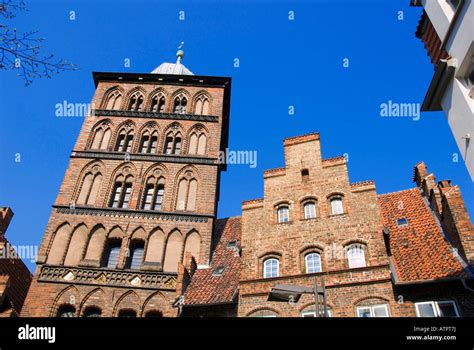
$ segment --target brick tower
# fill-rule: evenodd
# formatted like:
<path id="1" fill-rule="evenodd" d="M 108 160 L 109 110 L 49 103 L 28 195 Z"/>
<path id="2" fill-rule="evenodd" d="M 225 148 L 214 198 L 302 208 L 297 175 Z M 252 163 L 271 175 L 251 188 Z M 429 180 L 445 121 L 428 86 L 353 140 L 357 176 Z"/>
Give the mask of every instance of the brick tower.
<path id="1" fill-rule="evenodd" d="M 219 164 L 219 152 L 227 148 L 231 78 L 195 76 L 181 63 L 184 53 L 179 49 L 176 63 L 163 63 L 149 74 L 127 73 L 94 73 L 95 91 L 90 112 L 83 124 L 50 217 L 38 255 L 36 273 L 22 312 L 23 316 L 139 316 L 175 316 L 178 310 L 171 306 L 177 297 L 176 286 L 178 265 L 187 253 L 192 254 L 199 265 L 208 265 L 210 256 L 212 236 L 219 194 L 220 171 L 225 169 L 225 164 Z"/>

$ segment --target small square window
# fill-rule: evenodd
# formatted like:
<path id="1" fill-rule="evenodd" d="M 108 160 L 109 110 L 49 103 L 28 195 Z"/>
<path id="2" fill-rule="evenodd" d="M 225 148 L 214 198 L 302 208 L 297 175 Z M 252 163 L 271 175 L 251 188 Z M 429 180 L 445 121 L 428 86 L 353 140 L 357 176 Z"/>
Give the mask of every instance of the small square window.
<path id="1" fill-rule="evenodd" d="M 227 247 L 230 248 L 236 248 L 237 246 L 237 242 L 236 240 L 232 240 L 228 242 Z"/>
<path id="2" fill-rule="evenodd" d="M 215 276 L 221 276 L 223 273 L 225 269 L 225 267 L 224 266 L 220 266 L 218 267 L 213 271 L 212 275 Z"/>
<path id="3" fill-rule="evenodd" d="M 408 226 L 408 220 L 405 218 L 398 218 L 397 221 L 397 226 L 400 227 L 404 227 Z"/>

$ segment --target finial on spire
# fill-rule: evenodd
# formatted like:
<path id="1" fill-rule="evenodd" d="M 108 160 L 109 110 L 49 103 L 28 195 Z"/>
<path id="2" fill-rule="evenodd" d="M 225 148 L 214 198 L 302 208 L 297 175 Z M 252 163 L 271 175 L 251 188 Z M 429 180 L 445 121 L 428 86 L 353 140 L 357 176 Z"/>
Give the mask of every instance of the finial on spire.
<path id="1" fill-rule="evenodd" d="M 184 53 L 183 49 L 184 45 L 184 41 L 183 43 L 182 41 L 178 47 L 178 50 L 176 54 L 177 58 L 177 63 L 180 63 L 181 59 L 184 57 Z"/>

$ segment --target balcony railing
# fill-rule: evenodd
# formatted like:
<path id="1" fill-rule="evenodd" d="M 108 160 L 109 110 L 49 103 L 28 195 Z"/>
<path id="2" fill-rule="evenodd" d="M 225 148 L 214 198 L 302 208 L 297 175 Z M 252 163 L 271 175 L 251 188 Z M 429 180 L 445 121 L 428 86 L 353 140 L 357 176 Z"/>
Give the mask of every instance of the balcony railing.
<path id="1" fill-rule="evenodd" d="M 132 288 L 171 290 L 176 290 L 177 273 L 154 272 L 144 271 L 120 270 L 101 268 L 79 267 L 56 266 L 50 265 L 42 265 L 38 280 L 42 282 L 49 282 L 73 284 L 95 285 Z"/>

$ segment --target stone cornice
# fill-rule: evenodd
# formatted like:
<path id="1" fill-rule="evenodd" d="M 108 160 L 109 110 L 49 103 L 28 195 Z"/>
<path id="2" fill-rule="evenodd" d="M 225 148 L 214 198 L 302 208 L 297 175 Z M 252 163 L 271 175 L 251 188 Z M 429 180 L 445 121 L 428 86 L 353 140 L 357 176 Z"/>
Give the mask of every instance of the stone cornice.
<path id="1" fill-rule="evenodd" d="M 93 150 L 86 151 L 73 151 L 70 158 L 87 158 L 96 159 L 94 158 L 128 161 L 144 161 L 161 162 L 178 163 L 195 164 L 216 165 L 220 164 L 217 158 L 190 156 L 160 154 L 138 153 L 129 153 L 126 158 L 126 153 L 122 152 L 116 152 Z"/>
<path id="2" fill-rule="evenodd" d="M 108 269 L 104 268 L 74 267 L 47 265 L 42 265 L 38 278 L 39 282 L 49 282 L 71 284 L 78 284 L 132 288 L 169 290 L 173 291 L 176 289 L 177 273 L 172 273 L 158 272 Z"/>
<path id="3" fill-rule="evenodd" d="M 163 113 L 142 111 L 115 110 L 98 109 L 91 109 L 91 116 L 100 117 L 98 116 L 115 117 L 142 118 L 160 119 L 171 120 L 188 120 L 204 122 L 218 122 L 220 117 L 216 116 L 187 114 L 167 113 Z"/>
<path id="4" fill-rule="evenodd" d="M 147 210 L 140 210 L 117 208 L 103 208 L 79 206 L 59 205 L 53 205 L 53 207 L 58 213 L 74 215 L 107 216 L 105 217 L 122 217 L 139 218 L 170 221 L 205 222 L 214 217 L 213 215 L 199 214 L 184 212 L 162 212 Z"/>

